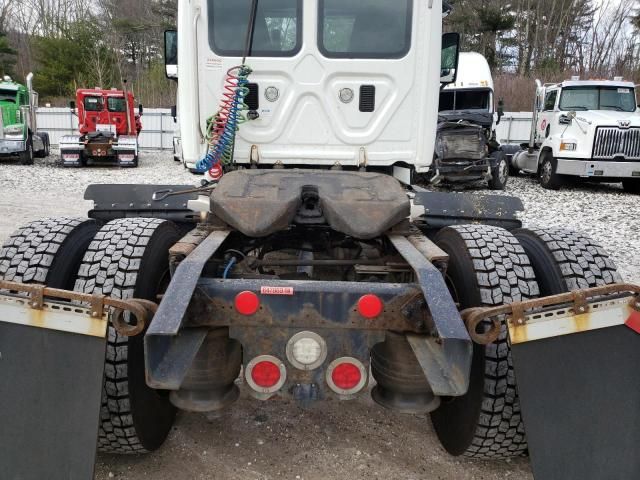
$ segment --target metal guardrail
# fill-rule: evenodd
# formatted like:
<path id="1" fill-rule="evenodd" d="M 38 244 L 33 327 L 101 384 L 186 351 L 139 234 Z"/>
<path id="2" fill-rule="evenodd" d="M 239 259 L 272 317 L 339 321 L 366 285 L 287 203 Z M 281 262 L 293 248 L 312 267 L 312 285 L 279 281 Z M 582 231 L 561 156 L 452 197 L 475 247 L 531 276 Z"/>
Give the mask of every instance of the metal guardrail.
<path id="1" fill-rule="evenodd" d="M 145 150 L 173 150 L 173 139 L 177 134 L 177 125 L 171 115 L 170 109 L 145 109 L 142 119 L 143 127 L 140 137 L 140 149 Z M 77 133 L 78 123 L 77 118 L 69 108 L 41 108 L 37 109 L 38 130 L 49 133 L 51 145 L 55 147 L 59 146 L 59 139 L 63 136 Z"/>

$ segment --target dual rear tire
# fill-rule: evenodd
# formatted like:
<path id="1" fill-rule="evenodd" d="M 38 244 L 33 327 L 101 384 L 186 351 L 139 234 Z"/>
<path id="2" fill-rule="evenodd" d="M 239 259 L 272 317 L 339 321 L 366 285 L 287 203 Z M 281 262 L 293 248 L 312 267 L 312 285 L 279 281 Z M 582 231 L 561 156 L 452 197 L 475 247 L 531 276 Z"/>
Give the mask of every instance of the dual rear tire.
<path id="1" fill-rule="evenodd" d="M 32 222 L 12 235 L 0 251 L 0 279 L 43 284 L 58 288 L 73 288 L 84 293 L 109 295 L 120 298 L 143 298 L 156 301 L 169 282 L 168 250 L 182 236 L 173 223 L 161 220 L 136 218 L 115 220 L 99 228 L 93 220 L 61 218 Z M 462 309 L 480 306 L 491 306 L 618 282 L 620 278 L 615 266 L 603 249 L 583 235 L 558 229 L 522 229 L 512 232 L 486 225 L 469 225 L 444 228 L 436 237 L 437 244 L 451 256 L 446 280 L 453 296 Z M 503 458 L 522 455 L 527 448 L 507 330 L 504 325 L 500 337 L 494 344 L 474 347 L 470 388 L 465 396 L 444 400 L 442 406 L 431 415 L 438 438 L 449 453 L 480 458 Z M 123 338 L 109 325 L 106 352 L 103 394 L 100 416 L 99 450 L 118 453 L 143 453 L 155 450 L 165 441 L 177 413 L 166 393 L 150 389 L 145 383 L 143 337 Z"/>
<path id="2" fill-rule="evenodd" d="M 171 222 L 155 219 L 132 218 L 112 221 L 100 228 L 94 220 L 71 218 L 57 218 L 32 222 L 11 235 L 0 251 L 0 279 L 26 283 L 35 283 L 92 294 L 102 294 L 120 298 L 143 298 L 157 302 L 169 279 L 168 250 L 182 235 Z M 168 393 L 151 389 L 145 383 L 143 337 L 121 337 L 110 324 L 108 328 L 98 447 L 101 451 L 119 453 L 143 453 L 155 450 L 164 442 L 174 421 L 176 410 L 170 403 Z"/>
<path id="3" fill-rule="evenodd" d="M 561 229 L 520 229 L 511 233 L 499 228 L 482 225 L 471 225 L 445 228 L 436 236 L 436 243 L 451 256 L 446 278 L 451 292 L 461 309 L 502 304 L 619 282 L 621 279 L 614 264 L 602 248 L 586 236 Z M 474 349 L 470 387 L 466 395 L 444 401 L 441 407 L 431 415 L 436 432 L 444 448 L 451 454 L 487 459 L 506 458 L 524 454 L 527 449 L 526 436 L 521 414 L 516 381 L 507 329 L 503 324 L 501 335 L 495 343 L 485 346 L 475 345 Z"/>

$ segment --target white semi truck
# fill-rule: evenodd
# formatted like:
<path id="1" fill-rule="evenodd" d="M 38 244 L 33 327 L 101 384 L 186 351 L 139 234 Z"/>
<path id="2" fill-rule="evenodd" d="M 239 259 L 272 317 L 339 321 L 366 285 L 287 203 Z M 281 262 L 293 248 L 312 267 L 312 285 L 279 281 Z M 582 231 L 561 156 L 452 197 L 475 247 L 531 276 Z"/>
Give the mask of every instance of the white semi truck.
<path id="1" fill-rule="evenodd" d="M 584 235 L 559 229 L 524 229 L 516 213 L 523 208 L 518 198 L 431 192 L 407 187 L 413 173 L 429 170 L 435 145 L 440 84 L 455 82 L 459 35 L 442 33 L 442 17 L 450 8 L 440 0 L 179 0 L 178 31 L 166 35 L 178 41 L 178 65 L 167 56 L 167 73 L 178 76 L 181 133 L 185 158 L 208 169 L 218 181 L 199 188 L 189 185 L 90 185 L 84 196 L 95 203 L 87 218 L 62 217 L 33 222 L 17 230 L 0 250 L 0 342 L 2 377 L 0 384 L 0 478 L 50 478 L 53 471 L 75 478 L 92 478 L 96 450 L 138 455 L 160 448 L 172 428 L 177 411 L 213 413 L 232 406 L 242 390 L 259 401 L 281 398 L 306 406 L 321 401 L 352 401 L 369 394 L 380 405 L 423 422 L 429 413 L 439 439 L 450 454 L 493 459 L 532 453 L 538 479 L 640 478 L 637 457 L 629 454 L 640 441 L 640 429 L 632 430 L 640 401 L 637 366 L 640 361 L 640 287 L 624 284 L 607 254 Z M 417 442 L 428 457 L 430 444 Z"/>
<path id="2" fill-rule="evenodd" d="M 438 43 L 431 41 L 433 31 L 442 31 L 440 15 L 430 15 L 437 8 L 427 1 L 426 15 L 414 15 L 411 3 L 403 0 L 401 7 L 379 6 L 366 14 L 371 2 L 325 0 L 320 7 L 305 4 L 305 10 L 320 8 L 319 19 L 302 13 L 301 2 L 269 0 L 260 6 L 261 12 L 256 25 L 247 103 L 251 120 L 242 125 L 235 141 L 234 158 L 237 165 L 266 167 L 275 165 L 381 169 L 389 171 L 409 184 L 412 172 L 427 173 L 433 160 L 435 137 L 425 134 L 436 121 L 439 96 L 440 69 L 437 64 L 419 60 L 440 56 Z M 218 109 L 228 70 L 237 65 L 244 46 L 245 7 L 231 2 L 210 1 L 199 7 L 180 1 L 178 30 L 182 32 L 178 44 L 179 74 L 180 135 L 185 166 L 192 169 L 207 153 L 207 121 Z"/>
<path id="3" fill-rule="evenodd" d="M 509 173 L 508 162 L 495 137 L 494 126 L 500 123 L 503 112 L 502 102 L 498 102 L 498 109 L 495 108 L 494 84 L 489 65 L 484 55 L 473 52 L 462 52 L 459 58 L 459 67 L 456 82 L 445 86 L 440 94 L 439 119 L 434 160 L 429 177 L 431 183 L 437 184 L 443 181 L 455 183 L 475 182 L 479 180 L 485 180 L 491 189 L 501 190 L 506 187 Z"/>
<path id="4" fill-rule="evenodd" d="M 581 80 L 576 76 L 570 80 L 555 84 L 542 84 L 538 79 L 530 141 L 523 150 L 515 154 L 512 159 L 512 168 L 537 175 L 542 186 L 548 189 L 558 189 L 570 178 L 593 181 L 622 182 L 625 191 L 640 193 L 640 109 L 637 103 L 635 85 L 620 78 L 612 80 Z"/>

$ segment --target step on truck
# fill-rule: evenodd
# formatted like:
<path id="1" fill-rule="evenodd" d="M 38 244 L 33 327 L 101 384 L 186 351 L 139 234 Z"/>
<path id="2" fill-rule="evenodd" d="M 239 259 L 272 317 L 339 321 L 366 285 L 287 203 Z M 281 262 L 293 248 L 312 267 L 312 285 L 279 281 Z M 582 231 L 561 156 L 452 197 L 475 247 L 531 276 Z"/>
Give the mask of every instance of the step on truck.
<path id="1" fill-rule="evenodd" d="M 399 182 L 428 169 L 434 153 L 440 84 L 456 81 L 459 35 L 442 33 L 442 17 L 450 8 L 440 1 L 332 0 L 282 0 L 239 2 L 209 0 L 199 5 L 183 0 L 178 3 L 178 32 L 167 32 L 168 45 L 177 45 L 180 68 L 169 62 L 166 73 L 178 77 L 183 152 L 217 181 L 198 187 L 174 185 L 91 185 L 84 196 L 95 203 L 87 218 L 54 218 L 33 222 L 15 231 L 0 252 L 0 364 L 1 478 L 50 478 L 49 472 L 74 472 L 74 478 L 91 478 L 96 448 L 104 452 L 140 454 L 159 449 L 171 430 L 177 411 L 214 413 L 233 405 L 242 390 L 259 401 L 288 399 L 306 406 L 325 401 L 352 401 L 369 394 L 383 408 L 416 416 L 416 422 L 432 420 L 438 438 L 448 453 L 482 459 L 501 459 L 530 453 L 538 479 L 638 478 L 638 440 L 640 288 L 623 282 L 607 252 L 585 235 L 559 228 L 523 227 L 517 215 L 523 204 L 516 198 L 429 192 Z"/>
<path id="2" fill-rule="evenodd" d="M 31 72 L 26 79 L 26 86 L 13 81 L 10 76 L 4 76 L 0 82 L 0 158 L 17 157 L 22 165 L 32 165 L 35 157 L 45 158 L 49 155 L 50 147 L 49 135 L 44 132 L 38 132 L 36 111 L 38 107 L 38 95 L 32 87 L 33 76 Z"/>
<path id="3" fill-rule="evenodd" d="M 621 181 L 625 191 L 640 194 L 640 112 L 634 84 L 619 77 L 612 80 L 581 80 L 577 76 L 570 80 L 555 84 L 543 84 L 537 79 L 534 112 L 529 143 L 512 157 L 511 169 L 537 175 L 541 185 L 548 189 L 558 189 L 571 180 L 580 180 L 617 183 Z"/>
<path id="4" fill-rule="evenodd" d="M 495 125 L 499 124 L 504 113 L 501 101 L 495 109 L 494 85 L 488 61 L 481 54 L 472 52 L 461 52 L 459 60 L 459 70 L 455 83 L 444 86 L 440 94 L 438 126 L 434 159 L 428 177 L 431 184 L 438 184 L 444 182 L 452 184 L 462 184 L 472 182 L 485 181 L 490 189 L 497 190 L 505 189 L 509 176 L 508 162 L 495 136 Z"/>
<path id="5" fill-rule="evenodd" d="M 77 106 L 78 127 L 78 134 L 63 136 L 60 140 L 60 148 L 62 163 L 64 167 L 79 167 L 86 166 L 89 161 L 112 162 L 121 167 L 138 167 L 139 135 L 142 129 L 141 117 L 143 113 L 143 107 L 139 104 L 137 114 L 134 106 L 135 100 L 132 91 L 114 89 L 106 90 L 97 88 L 91 89 L 77 89 L 75 101 L 70 101 L 70 108 L 74 113 Z"/>

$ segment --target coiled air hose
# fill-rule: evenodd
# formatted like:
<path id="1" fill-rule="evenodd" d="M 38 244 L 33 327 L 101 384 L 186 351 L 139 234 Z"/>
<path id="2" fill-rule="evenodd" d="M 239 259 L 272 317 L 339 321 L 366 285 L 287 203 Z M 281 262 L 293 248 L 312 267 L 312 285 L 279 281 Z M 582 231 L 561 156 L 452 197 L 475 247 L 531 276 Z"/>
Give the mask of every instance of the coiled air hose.
<path id="1" fill-rule="evenodd" d="M 247 120 L 243 112 L 249 109 L 244 101 L 249 91 L 247 84 L 251 70 L 246 64 L 232 68 L 228 71 L 223 91 L 223 97 L 218 112 L 207 120 L 206 140 L 208 145 L 208 151 L 204 158 L 197 163 L 196 167 L 200 170 L 208 171 L 213 180 L 219 179 L 222 175 L 222 168 L 232 163 L 235 138 L 240 125 Z"/>

